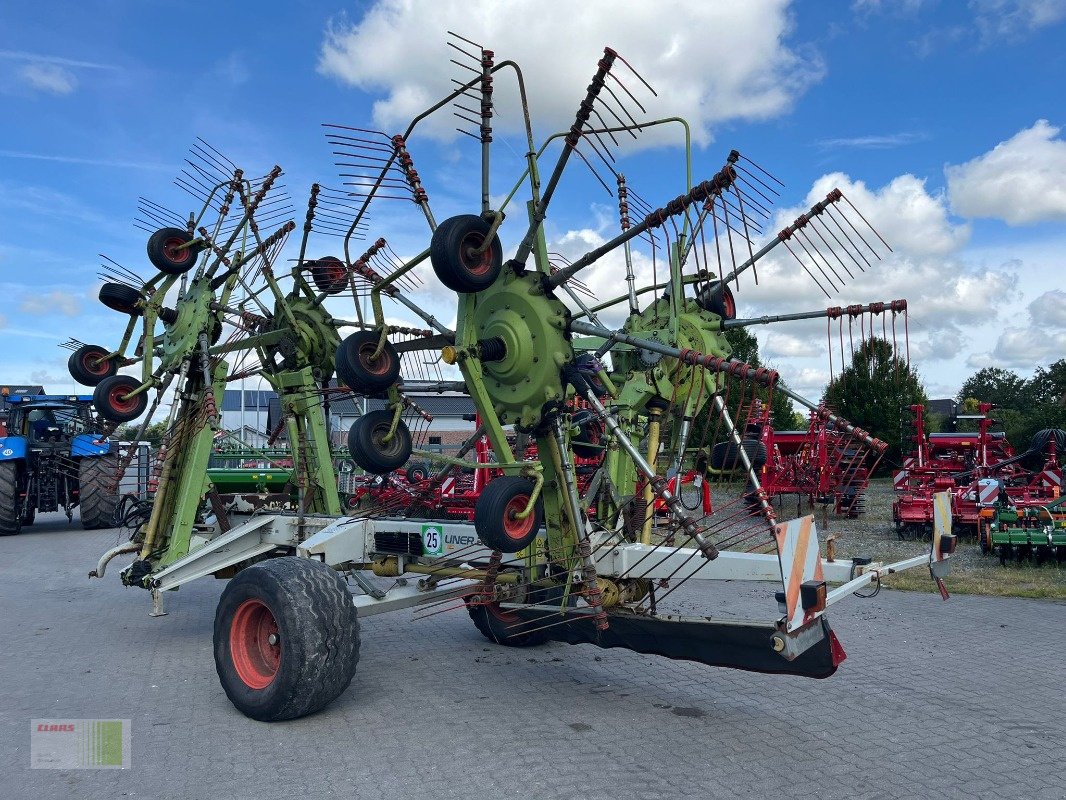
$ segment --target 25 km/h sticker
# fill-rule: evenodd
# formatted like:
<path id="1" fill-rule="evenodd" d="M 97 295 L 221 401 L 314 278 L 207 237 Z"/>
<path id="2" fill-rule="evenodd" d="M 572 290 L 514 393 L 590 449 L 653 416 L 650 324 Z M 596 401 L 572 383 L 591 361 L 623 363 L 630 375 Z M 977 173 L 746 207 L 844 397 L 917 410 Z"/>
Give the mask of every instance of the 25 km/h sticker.
<path id="1" fill-rule="evenodd" d="M 422 536 L 424 555 L 437 556 L 443 555 L 445 551 L 443 530 L 440 525 L 430 524 L 422 524 Z"/>

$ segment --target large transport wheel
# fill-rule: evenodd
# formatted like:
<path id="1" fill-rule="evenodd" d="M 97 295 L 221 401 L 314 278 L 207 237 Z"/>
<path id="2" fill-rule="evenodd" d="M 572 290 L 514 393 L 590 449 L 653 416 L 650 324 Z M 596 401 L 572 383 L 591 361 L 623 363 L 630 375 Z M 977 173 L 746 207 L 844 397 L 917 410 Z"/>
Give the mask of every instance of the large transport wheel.
<path id="1" fill-rule="evenodd" d="M 214 625 L 214 651 L 216 668 L 224 691 L 236 708 L 248 717 L 263 721 L 279 721 L 301 717 L 319 711 L 346 690 L 354 675 L 359 657 L 359 628 L 356 609 L 343 578 L 336 571 L 318 561 L 294 557 L 282 557 L 261 562 L 239 572 L 223 592 L 217 608 Z"/>
<path id="2" fill-rule="evenodd" d="M 199 253 L 203 246 L 199 243 L 182 247 L 195 239 L 186 230 L 177 228 L 163 228 L 152 234 L 147 243 L 147 254 L 150 261 L 161 272 L 172 275 L 180 275 L 191 269 L 196 263 Z"/>
<path id="3" fill-rule="evenodd" d="M 349 451 L 354 461 L 365 470 L 374 474 L 385 474 L 400 468 L 409 460 L 413 448 L 410 431 L 404 421 L 400 420 L 394 435 L 387 443 L 383 441 L 392 424 L 393 412 L 386 409 L 378 409 L 359 417 L 351 427 L 348 439 Z"/>
<path id="4" fill-rule="evenodd" d="M 88 386 L 96 386 L 104 379 L 117 374 L 118 366 L 114 359 L 103 360 L 112 351 L 100 346 L 88 344 L 80 347 L 73 352 L 68 360 L 68 370 L 76 382 Z"/>
<path id="5" fill-rule="evenodd" d="M 547 632 L 542 630 L 522 633 L 521 616 L 511 610 L 501 608 L 499 603 L 479 604 L 467 602 L 468 612 L 477 629 L 489 640 L 498 644 L 510 647 L 528 647 L 540 645 L 547 641 Z M 524 627 L 536 627 L 536 623 Z"/>
<path id="6" fill-rule="evenodd" d="M 732 320 L 736 318 L 736 304 L 731 291 L 728 286 L 720 281 L 716 281 L 702 289 L 697 298 L 697 304 L 707 311 L 718 315 L 725 320 Z"/>
<path id="7" fill-rule="evenodd" d="M 346 289 L 349 282 L 347 269 L 343 261 L 333 256 L 326 256 L 310 263 L 310 271 L 311 279 L 318 291 L 331 295 L 338 294 Z"/>
<path id="8" fill-rule="evenodd" d="M 499 602 L 491 603 L 477 603 L 472 596 L 466 600 L 468 613 L 479 631 L 489 640 L 502 645 L 512 647 L 528 647 L 542 644 L 548 640 L 548 632 L 544 630 L 522 630 L 539 627 L 537 623 L 521 626 L 521 617 L 513 610 L 502 608 Z M 535 584 L 527 587 L 524 602 L 530 604 L 559 606 L 564 595 L 564 585 L 543 585 Z"/>
<path id="9" fill-rule="evenodd" d="M 0 535 L 14 535 L 20 532 L 23 522 L 23 507 L 21 465 L 16 461 L 0 462 Z"/>
<path id="10" fill-rule="evenodd" d="M 474 512 L 474 527 L 481 541 L 492 550 L 498 550 L 504 553 L 516 553 L 530 544 L 536 536 L 541 526 L 543 517 L 543 507 L 539 498 L 531 513 L 522 520 L 516 516 L 526 508 L 534 487 L 533 482 L 525 478 L 514 476 L 503 476 L 490 481 L 476 501 Z"/>
<path id="11" fill-rule="evenodd" d="M 142 309 L 136 305 L 144 299 L 139 291 L 127 285 L 116 283 L 106 283 L 101 286 L 98 295 L 100 302 L 107 307 L 120 313 L 138 316 L 142 315 Z"/>
<path id="12" fill-rule="evenodd" d="M 112 422 L 122 423 L 134 420 L 146 410 L 149 400 L 145 392 L 130 396 L 141 384 L 135 378 L 124 375 L 116 375 L 105 379 L 96 386 L 93 396 L 94 403 L 100 416 Z"/>
<path id="13" fill-rule="evenodd" d="M 490 225 L 487 221 L 477 215 L 460 215 L 444 220 L 434 231 L 431 239 L 430 256 L 432 267 L 439 280 L 453 291 L 467 293 L 478 292 L 492 285 L 501 272 L 503 252 L 499 237 L 494 235 L 491 245 L 482 253 L 472 252 L 484 244 Z"/>
<path id="14" fill-rule="evenodd" d="M 118 457 L 112 454 L 93 457 L 82 457 L 79 464 L 79 507 L 82 526 L 86 529 L 108 528 L 116 525 L 115 514 L 118 503 L 117 485 Z"/>
<path id="15" fill-rule="evenodd" d="M 337 349 L 335 364 L 337 373 L 342 382 L 356 393 L 372 395 L 383 391 L 396 382 L 400 371 L 400 358 L 392 344 L 386 340 L 379 354 L 374 357 L 381 340 L 380 334 L 373 331 L 358 331 L 341 341 Z"/>
<path id="16" fill-rule="evenodd" d="M 744 463 L 740 455 L 740 450 L 733 441 L 724 441 L 714 445 L 711 452 L 711 466 L 713 470 L 726 471 L 741 470 L 745 468 Z M 766 447 L 760 440 L 750 439 L 744 439 L 742 443 L 744 453 L 746 453 L 753 468 L 757 470 L 766 463 L 767 456 Z"/>

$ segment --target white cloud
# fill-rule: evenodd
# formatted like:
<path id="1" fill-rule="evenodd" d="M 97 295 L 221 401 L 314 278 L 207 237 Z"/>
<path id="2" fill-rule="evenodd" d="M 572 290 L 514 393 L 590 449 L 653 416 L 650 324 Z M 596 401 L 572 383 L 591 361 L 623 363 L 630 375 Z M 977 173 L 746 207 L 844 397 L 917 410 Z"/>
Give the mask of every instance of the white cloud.
<path id="1" fill-rule="evenodd" d="M 970 7 L 975 15 L 975 22 L 985 44 L 1000 43 L 1004 40 L 1018 40 L 1025 35 L 1041 28 L 1056 24 L 1066 19 L 1066 0 L 970 0 Z"/>
<path id="2" fill-rule="evenodd" d="M 36 90 L 62 95 L 70 94 L 77 86 L 78 82 L 76 77 L 70 70 L 56 64 L 48 63 L 31 63 L 22 67 L 18 72 L 30 87 Z"/>
<path id="3" fill-rule="evenodd" d="M 1066 331 L 1050 332 L 1045 329 L 1030 326 L 1026 328 L 1010 328 L 1002 331 L 991 351 L 975 353 L 967 359 L 967 365 L 978 369 L 989 366 L 994 366 L 1031 372 L 1038 366 L 1044 366 L 1061 358 L 1066 349 Z"/>
<path id="4" fill-rule="evenodd" d="M 802 205 L 779 211 L 770 230 L 783 228 L 834 188 L 839 188 L 894 249 L 889 253 L 844 201 L 833 206 L 849 217 L 872 247 L 866 247 L 844 221 L 838 227 L 824 216 L 808 227 L 807 248 L 815 246 L 830 262 L 819 261 L 822 270 L 794 239 L 787 244 L 832 295 L 828 300 L 783 244 L 758 264 L 760 285 L 755 288 L 750 272 L 741 279 L 741 290 L 737 295 L 742 317 L 902 299 L 908 299 L 912 323 L 919 319 L 926 331 L 951 329 L 960 324 L 994 318 L 996 306 L 1016 291 L 1017 264 L 975 268 L 959 258 L 958 252 L 968 241 L 970 226 L 952 223 L 944 196 L 928 192 L 923 181 L 912 175 L 901 175 L 880 188 L 871 188 L 838 172 L 816 180 Z M 841 228 L 848 233 L 857 250 L 865 253 L 865 259 L 847 256 L 829 231 L 834 231 L 842 242 Z M 801 329 L 824 340 L 827 325 L 820 319 Z M 822 271 L 834 282 L 846 284 L 840 292 L 833 292 Z M 845 267 L 855 276 L 848 278 Z M 876 249 L 881 261 L 871 253 Z"/>
<path id="5" fill-rule="evenodd" d="M 1066 219 L 1066 141 L 1058 137 L 1061 129 L 1052 125 L 1046 120 L 1038 120 L 1031 128 L 1025 129 L 986 153 L 964 164 L 946 167 L 948 191 L 953 211 L 963 216 L 1000 218 L 1011 225 L 1022 225 L 1056 219 Z"/>
<path id="6" fill-rule="evenodd" d="M 850 137 L 825 139 L 818 142 L 819 147 L 826 149 L 833 149 L 845 147 L 860 149 L 891 149 L 923 141 L 928 138 L 927 134 L 912 132 L 901 132 L 889 134 L 876 134 Z"/>
<path id="7" fill-rule="evenodd" d="M 947 329 L 933 332 L 926 336 L 910 338 L 910 357 L 912 362 L 921 363 L 935 360 L 940 361 L 951 360 L 960 354 L 968 343 L 958 330 Z"/>
<path id="8" fill-rule="evenodd" d="M 77 316 L 80 311 L 80 303 L 77 297 L 72 293 L 60 290 L 54 290 L 44 295 L 33 295 L 25 297 L 19 307 L 20 312 L 31 314 L 50 314 L 59 313 L 69 317 Z"/>
<path id="9" fill-rule="evenodd" d="M 860 14 L 868 14 L 894 12 L 903 15 L 913 14 L 929 4 L 929 0 L 853 0 L 852 10 Z"/>
<path id="10" fill-rule="evenodd" d="M 552 10 L 536 0 L 440 0 L 433 2 L 378 0 L 357 23 L 336 20 L 325 34 L 318 71 L 362 89 L 387 94 L 374 105 L 375 123 L 393 132 L 454 88 L 450 80 L 465 72 L 447 62 L 458 54 L 446 45 L 445 31 L 452 29 L 494 51 L 497 63 L 510 58 L 523 67 L 536 136 L 569 128 L 605 45 L 614 48 L 658 90 L 659 98 L 651 98 L 620 62 L 615 69 L 618 78 L 647 105 L 648 118 L 676 114 L 690 120 L 697 143 L 709 142 L 713 126 L 729 119 L 767 119 L 787 111 L 797 96 L 823 75 L 823 64 L 814 52 L 786 44 L 791 28 L 787 0 L 751 0 L 745 3 L 664 1 L 656 4 L 620 4 L 606 0 L 593 0 Z M 513 73 L 500 70 L 495 80 L 496 126 L 515 132 L 521 127 Z M 432 135 L 445 140 L 455 137 L 455 119 L 447 112 L 434 115 L 426 125 Z M 676 130 L 665 134 L 677 139 Z"/>
<path id="11" fill-rule="evenodd" d="M 760 347 L 760 355 L 764 360 L 778 358 L 809 357 L 819 357 L 825 354 L 825 340 L 824 331 L 819 338 L 809 337 L 802 337 L 774 330 L 768 333 Z"/>
<path id="12" fill-rule="evenodd" d="M 1040 326 L 1066 329 L 1066 291 L 1060 290 L 1051 290 L 1041 295 L 1031 302 L 1028 308 L 1033 322 L 1036 326 Z"/>
<path id="13" fill-rule="evenodd" d="M 817 202 L 834 188 L 839 188 L 878 232 L 882 235 L 896 253 L 914 256 L 945 255 L 956 251 L 966 244 L 970 235 L 970 226 L 963 224 L 954 224 L 949 220 L 947 201 L 941 193 L 932 194 L 926 190 L 925 180 L 910 174 L 900 175 L 884 186 L 875 190 L 871 189 L 862 181 L 841 173 L 833 173 L 821 177 L 813 185 L 807 197 L 807 206 Z M 800 208 L 783 212 L 787 218 L 794 210 L 798 216 Z M 850 208 L 844 203 L 838 206 L 846 211 Z"/>
<path id="14" fill-rule="evenodd" d="M 1028 305 L 1028 320 L 1020 314 L 1013 318 L 1017 322 L 1024 322 L 1023 326 L 1016 325 L 1002 330 L 991 349 L 972 354 L 967 360 L 967 365 L 976 368 L 995 366 L 1030 371 L 1058 360 L 1066 350 L 1066 292 L 1057 289 L 1043 293 Z"/>

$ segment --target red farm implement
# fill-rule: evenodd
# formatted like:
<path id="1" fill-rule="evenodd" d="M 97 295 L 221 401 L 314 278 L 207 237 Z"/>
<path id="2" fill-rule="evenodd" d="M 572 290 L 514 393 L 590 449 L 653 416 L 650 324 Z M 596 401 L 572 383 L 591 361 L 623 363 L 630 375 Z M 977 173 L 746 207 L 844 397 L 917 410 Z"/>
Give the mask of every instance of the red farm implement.
<path id="1" fill-rule="evenodd" d="M 923 405 L 911 405 L 914 449 L 893 477 L 896 499 L 893 506 L 893 519 L 900 539 L 927 538 L 933 529 L 933 494 L 943 491 L 951 491 L 951 510 L 955 532 L 971 531 L 975 536 L 983 513 L 987 518 L 993 505 L 998 502 L 1020 509 L 1037 508 L 1057 499 L 1061 493 L 1062 477 L 1061 457 L 1066 454 L 1066 433 L 1056 430 L 1039 430 L 1026 451 L 1018 454 L 1002 432 L 991 430 L 997 421 L 988 415 L 995 406 L 981 402 L 978 415 L 955 417 L 960 420 L 976 420 L 978 431 L 972 432 L 926 433 Z"/>
<path id="2" fill-rule="evenodd" d="M 821 406 L 810 413 L 807 431 L 776 431 L 772 425 L 770 405 L 756 400 L 749 411 L 745 432 L 746 438 L 759 440 L 761 446 L 756 449 L 756 458 L 765 459 L 760 471 L 761 486 L 768 497 L 795 495 L 801 500 L 805 495 L 812 506 L 816 501 L 827 506 L 831 503 L 836 514 L 855 517 L 864 511 L 865 495 L 871 475 L 887 446 L 861 429 L 848 425 Z"/>

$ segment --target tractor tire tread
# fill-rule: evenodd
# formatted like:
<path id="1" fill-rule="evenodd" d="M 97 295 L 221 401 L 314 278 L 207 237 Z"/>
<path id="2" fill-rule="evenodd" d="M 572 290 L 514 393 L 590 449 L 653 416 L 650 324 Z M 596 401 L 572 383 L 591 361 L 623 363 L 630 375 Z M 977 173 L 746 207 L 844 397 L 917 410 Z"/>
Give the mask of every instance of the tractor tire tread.
<path id="1" fill-rule="evenodd" d="M 23 519 L 22 512 L 17 508 L 18 492 L 18 471 L 19 465 L 15 462 L 0 462 L 0 536 L 13 535 L 18 534 L 21 530 Z"/>
<path id="2" fill-rule="evenodd" d="M 114 517 L 118 502 L 118 493 L 110 490 L 118 465 L 117 455 L 109 454 L 95 457 L 82 457 L 79 466 L 79 507 L 82 526 L 86 529 L 110 528 L 115 525 Z"/>
<path id="3" fill-rule="evenodd" d="M 335 570 L 319 562 L 297 557 L 280 557 L 261 562 L 243 571 L 230 581 L 219 602 L 214 625 L 214 647 L 217 672 L 227 695 L 237 708 L 250 717 L 263 721 L 279 721 L 299 718 L 319 711 L 345 691 L 351 683 L 359 658 L 360 641 L 357 612 L 344 580 Z M 262 701 L 249 705 L 238 678 L 226 666 L 229 660 L 230 613 L 247 597 L 263 598 L 274 615 L 287 647 L 276 682 L 263 691 Z"/>

